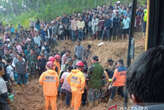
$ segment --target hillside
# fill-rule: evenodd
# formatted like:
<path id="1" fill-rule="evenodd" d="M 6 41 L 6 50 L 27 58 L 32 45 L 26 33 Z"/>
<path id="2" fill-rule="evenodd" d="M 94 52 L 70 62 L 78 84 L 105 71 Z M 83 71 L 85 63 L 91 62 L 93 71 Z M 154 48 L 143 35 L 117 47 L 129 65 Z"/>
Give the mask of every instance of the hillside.
<path id="1" fill-rule="evenodd" d="M 61 16 L 64 14 L 71 14 L 88 10 L 96 7 L 100 5 L 105 5 L 114 4 L 114 3 L 119 0 L 16 0 L 18 2 L 15 2 L 15 0 L 2 0 L 0 2 L 0 15 L 1 21 L 3 21 L 5 23 L 11 23 L 15 25 L 20 24 L 26 27 L 26 29 L 29 25 L 29 21 L 32 20 L 36 20 L 36 18 L 38 18 L 44 21 L 49 21 L 57 17 L 57 16 Z M 126 6 L 127 6 L 133 1 L 129 0 L 123 0 L 120 2 Z M 138 4 L 140 7 L 140 5 L 144 6 L 146 1 L 142 0 L 138 0 Z"/>
<path id="2" fill-rule="evenodd" d="M 15 87 L 14 86 L 15 94 L 16 94 L 15 101 L 11 104 L 12 106 L 12 110 L 44 110 L 44 98 L 42 95 L 42 90 L 41 86 L 39 86 L 38 80 L 33 80 L 29 82 L 25 88 Z M 108 58 L 112 58 L 115 60 L 119 59 L 117 58 L 123 58 L 126 62 L 127 50 L 128 40 L 121 40 L 117 41 L 109 42 L 104 42 L 104 45 L 100 47 L 97 47 L 97 44 L 101 42 L 99 41 L 83 41 L 82 44 L 85 47 L 89 44 L 93 45 L 92 46 L 92 53 L 99 56 L 101 64 L 105 66 L 105 62 L 106 62 Z M 136 56 L 143 52 L 144 50 L 144 38 L 141 33 L 137 33 L 136 35 L 135 33 L 135 54 Z M 57 44 L 59 44 L 56 48 L 60 50 L 61 49 L 65 46 L 66 48 L 71 50 L 72 51 L 73 51 L 75 44 L 70 41 L 61 41 Z M 91 109 L 86 106 L 82 108 L 84 109 L 81 110 L 105 110 L 109 107 L 104 103 L 102 103 L 97 106 Z M 59 98 L 58 103 L 58 110 L 71 110 L 70 108 L 66 108 L 63 104 Z M 123 106 L 123 99 L 117 96 L 114 103 L 110 104 L 118 104 L 119 106 Z M 131 105 L 130 102 L 129 105 Z"/>
<path id="3" fill-rule="evenodd" d="M 102 42 L 103 41 L 97 40 L 87 40 L 89 41 L 84 41 L 83 40 L 82 45 L 86 48 L 89 43 L 92 46 L 91 51 L 92 51 L 92 55 L 96 55 L 100 57 L 100 61 L 102 65 L 105 65 L 105 63 L 107 60 L 107 59 L 111 58 L 115 60 L 118 60 L 120 58 L 124 59 L 126 63 L 127 56 L 128 46 L 128 40 L 119 40 L 117 41 L 115 40 L 111 42 L 107 41 L 106 41 L 103 43 L 105 44 L 100 47 L 97 46 L 98 44 Z M 144 38 L 142 33 L 136 33 L 135 36 L 135 56 L 138 56 L 143 50 L 144 52 Z M 61 41 L 57 43 L 60 45 L 56 47 L 58 50 L 62 50 L 64 46 L 68 49 L 72 51 L 73 54 L 74 48 L 76 43 L 72 43 L 71 41 Z"/>

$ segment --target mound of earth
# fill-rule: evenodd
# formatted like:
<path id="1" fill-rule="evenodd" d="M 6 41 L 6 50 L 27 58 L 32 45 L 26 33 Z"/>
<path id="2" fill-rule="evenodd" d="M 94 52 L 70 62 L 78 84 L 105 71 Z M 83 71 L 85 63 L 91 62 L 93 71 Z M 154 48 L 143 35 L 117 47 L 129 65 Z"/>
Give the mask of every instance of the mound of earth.
<path id="1" fill-rule="evenodd" d="M 14 88 L 15 94 L 15 99 L 13 103 L 11 103 L 11 110 L 44 110 L 44 99 L 42 91 L 42 87 L 39 85 L 38 80 L 39 79 L 34 79 L 36 80 L 29 81 L 27 85 L 26 86 L 22 88 L 22 87 L 15 86 Z M 89 41 L 83 41 L 82 44 L 86 48 L 88 44 L 92 45 L 92 50 L 91 50 L 93 55 L 96 55 L 100 57 L 100 61 L 103 66 L 105 66 L 105 64 L 108 58 L 112 58 L 115 60 L 122 58 L 126 61 L 128 44 L 128 40 L 121 40 L 109 42 L 105 41 L 103 46 L 98 47 L 97 45 L 102 41 L 95 40 L 97 41 L 91 41 L 87 40 Z M 144 38 L 141 33 L 137 33 L 136 35 L 135 33 L 135 56 L 136 56 L 142 52 L 144 51 Z M 70 41 L 59 41 L 57 46 L 56 49 L 61 50 L 62 50 L 64 46 L 68 49 L 69 49 L 73 52 L 75 44 Z M 104 103 L 100 103 L 99 105 L 92 108 L 88 108 L 87 106 L 82 107 L 82 110 L 107 110 L 108 106 Z M 123 99 L 118 96 L 117 96 L 113 102 L 112 101 L 111 105 L 117 104 L 117 105 L 122 107 L 123 105 Z M 66 108 L 66 107 L 63 102 L 59 99 L 58 100 L 57 104 L 58 106 L 58 110 L 73 110 L 70 108 Z M 127 105 L 131 105 L 130 103 Z"/>

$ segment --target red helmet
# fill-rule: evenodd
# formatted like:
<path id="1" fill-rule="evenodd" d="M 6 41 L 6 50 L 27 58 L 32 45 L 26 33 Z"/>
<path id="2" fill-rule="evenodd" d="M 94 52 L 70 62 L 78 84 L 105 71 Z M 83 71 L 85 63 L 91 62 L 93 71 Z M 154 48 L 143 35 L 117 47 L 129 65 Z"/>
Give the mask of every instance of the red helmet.
<path id="1" fill-rule="evenodd" d="M 58 60 L 62 59 L 61 58 L 60 55 L 56 54 L 54 58 Z"/>
<path id="2" fill-rule="evenodd" d="M 56 59 L 52 56 L 50 56 L 49 59 L 49 61 L 54 62 L 55 60 Z"/>
<path id="3" fill-rule="evenodd" d="M 54 64 L 53 63 L 52 61 L 48 61 L 46 65 L 48 68 L 53 69 Z"/>
<path id="4" fill-rule="evenodd" d="M 84 67 L 84 63 L 81 61 L 80 61 L 76 63 L 76 66 L 80 67 Z"/>

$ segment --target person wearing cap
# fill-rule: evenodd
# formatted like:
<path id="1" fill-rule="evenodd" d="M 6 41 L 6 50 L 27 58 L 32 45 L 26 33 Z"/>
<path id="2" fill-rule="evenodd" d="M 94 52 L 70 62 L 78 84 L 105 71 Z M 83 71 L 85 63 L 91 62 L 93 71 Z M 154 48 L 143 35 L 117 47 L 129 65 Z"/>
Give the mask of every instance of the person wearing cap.
<path id="1" fill-rule="evenodd" d="M 8 105 L 8 92 L 6 83 L 2 77 L 4 74 L 3 66 L 1 64 L 0 67 L 0 110 L 10 110 L 10 107 Z"/>
<path id="2" fill-rule="evenodd" d="M 39 82 L 43 87 L 43 92 L 45 99 L 45 110 L 49 110 L 49 105 L 51 105 L 52 110 L 57 110 L 57 106 L 56 103 L 58 91 L 59 79 L 57 72 L 56 73 L 53 69 L 54 65 L 53 63 L 49 61 L 48 63 L 47 61 L 46 67 L 47 71 L 43 72 L 44 73 L 40 76 L 39 81 Z"/>
<path id="3" fill-rule="evenodd" d="M 117 61 L 116 68 L 114 72 L 114 75 L 113 76 L 111 86 L 112 84 L 111 89 L 111 94 L 110 98 L 108 102 L 108 104 L 112 101 L 113 101 L 114 98 L 117 91 L 118 91 L 119 95 L 121 95 L 123 97 L 124 96 L 124 92 L 123 91 L 126 81 L 126 77 L 127 69 L 124 65 L 124 63 L 122 59 L 121 59 Z"/>
<path id="4" fill-rule="evenodd" d="M 89 67 L 88 72 L 88 99 L 87 97 L 89 104 L 90 105 L 88 106 L 93 107 L 93 105 L 97 105 L 99 101 L 99 100 L 101 97 L 101 89 L 104 85 L 104 71 L 103 67 L 99 64 L 99 60 L 98 56 L 94 56 L 92 59 L 92 65 Z"/>
<path id="5" fill-rule="evenodd" d="M 72 70 L 70 74 L 67 78 L 67 81 L 71 88 L 72 96 L 72 100 L 71 107 L 75 108 L 73 109 L 75 110 L 79 110 L 81 104 L 82 96 L 83 92 L 84 94 L 85 81 L 85 77 L 83 73 L 82 72 L 84 65 L 85 64 L 81 61 L 79 61 L 78 63 L 77 61 L 76 67 L 77 65 L 77 69 Z"/>

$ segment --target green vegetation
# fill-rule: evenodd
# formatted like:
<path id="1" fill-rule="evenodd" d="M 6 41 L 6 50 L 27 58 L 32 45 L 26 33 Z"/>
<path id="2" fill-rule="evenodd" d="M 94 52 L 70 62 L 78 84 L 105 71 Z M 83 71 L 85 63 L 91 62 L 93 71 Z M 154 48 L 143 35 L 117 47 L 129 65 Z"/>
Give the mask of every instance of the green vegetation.
<path id="1" fill-rule="evenodd" d="M 7 22 L 11 23 L 15 25 L 18 24 L 22 24 L 26 27 L 30 26 L 29 25 L 29 21 L 31 20 L 35 20 L 37 18 L 39 18 L 45 21 L 49 21 L 53 19 L 58 16 L 60 16 L 64 14 L 70 14 L 76 12 L 80 12 L 84 10 L 90 9 L 95 7 L 98 5 L 110 4 L 115 2 L 118 0 L 7 0 L 11 3 L 7 3 L 3 1 L 0 1 L 1 4 L 6 8 L 5 12 L 4 12 L 0 14 L 0 18 L 2 18 L 3 22 Z M 122 3 L 128 5 L 128 3 L 132 2 L 132 0 L 120 0 L 121 2 Z M 144 0 L 139 0 L 143 2 L 141 3 L 144 4 Z"/>

